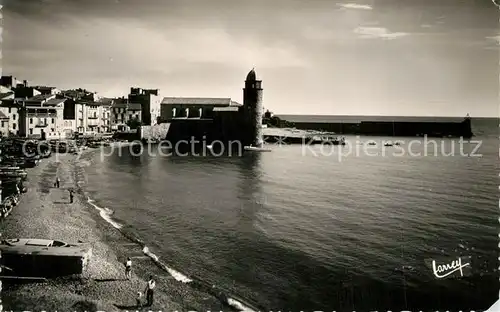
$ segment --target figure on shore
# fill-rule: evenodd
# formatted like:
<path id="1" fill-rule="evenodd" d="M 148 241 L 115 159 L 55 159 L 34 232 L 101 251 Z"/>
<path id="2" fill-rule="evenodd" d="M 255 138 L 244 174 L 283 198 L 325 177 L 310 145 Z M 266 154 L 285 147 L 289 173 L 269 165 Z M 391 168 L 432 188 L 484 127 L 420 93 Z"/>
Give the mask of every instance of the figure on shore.
<path id="1" fill-rule="evenodd" d="M 60 186 L 60 181 L 59 177 L 56 177 L 55 186 L 57 188 L 61 187 Z"/>
<path id="2" fill-rule="evenodd" d="M 71 188 L 69 191 L 70 203 L 73 203 L 74 195 L 73 196 L 73 191 Z"/>
<path id="3" fill-rule="evenodd" d="M 146 296 L 147 306 L 151 306 L 153 303 L 153 299 L 155 284 L 155 280 L 154 282 L 153 277 L 152 274 L 149 278 L 149 280 L 146 287 Z"/>
<path id="4" fill-rule="evenodd" d="M 143 296 L 141 292 L 138 292 L 137 295 L 136 301 L 136 305 L 137 307 L 141 307 L 142 305 L 142 298 Z"/>
<path id="5" fill-rule="evenodd" d="M 130 280 L 131 278 L 132 265 L 132 261 L 131 261 L 130 257 L 128 257 L 126 262 L 125 263 L 125 274 L 127 279 Z"/>

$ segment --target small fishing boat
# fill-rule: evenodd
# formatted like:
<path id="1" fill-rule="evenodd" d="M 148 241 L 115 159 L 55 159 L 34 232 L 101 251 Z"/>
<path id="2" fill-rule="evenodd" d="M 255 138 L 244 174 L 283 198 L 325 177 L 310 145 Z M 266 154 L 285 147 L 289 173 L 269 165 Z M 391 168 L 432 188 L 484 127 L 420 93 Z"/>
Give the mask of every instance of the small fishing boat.
<path id="1" fill-rule="evenodd" d="M 248 151 L 263 152 L 269 152 L 273 151 L 269 148 L 262 147 L 258 147 L 250 145 L 251 146 L 246 146 L 245 145 L 244 150 Z"/>
<path id="2" fill-rule="evenodd" d="M 0 178 L 20 178 L 24 179 L 27 178 L 27 172 L 22 170 L 18 171 L 1 171 L 0 174 Z"/>

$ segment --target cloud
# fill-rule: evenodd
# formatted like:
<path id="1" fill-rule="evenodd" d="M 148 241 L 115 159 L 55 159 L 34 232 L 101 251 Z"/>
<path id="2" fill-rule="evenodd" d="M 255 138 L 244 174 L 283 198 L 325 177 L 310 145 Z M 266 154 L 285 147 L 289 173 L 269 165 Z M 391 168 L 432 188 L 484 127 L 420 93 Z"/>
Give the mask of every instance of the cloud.
<path id="1" fill-rule="evenodd" d="M 356 27 L 358 28 L 354 29 L 354 33 L 358 34 L 360 38 L 378 38 L 383 39 L 390 40 L 402 37 L 409 35 L 408 33 L 400 32 L 389 32 L 388 28 L 380 27 Z"/>
<path id="2" fill-rule="evenodd" d="M 373 6 L 360 4 L 352 3 L 343 3 L 345 4 L 339 3 L 341 4 L 336 4 L 339 6 L 346 9 L 351 9 L 366 10 L 370 10 L 374 9 L 371 7 Z"/>

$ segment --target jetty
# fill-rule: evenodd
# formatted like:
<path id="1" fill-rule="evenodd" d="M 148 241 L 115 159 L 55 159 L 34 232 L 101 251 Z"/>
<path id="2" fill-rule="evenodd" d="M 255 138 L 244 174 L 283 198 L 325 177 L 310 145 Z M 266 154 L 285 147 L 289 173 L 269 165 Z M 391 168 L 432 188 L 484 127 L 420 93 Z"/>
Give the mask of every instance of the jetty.
<path id="1" fill-rule="evenodd" d="M 388 136 L 397 137 L 421 137 L 425 136 L 432 137 L 458 137 L 471 138 L 473 135 L 471 124 L 471 118 L 468 114 L 465 118 L 453 117 L 419 117 L 397 116 L 307 116 L 295 116 L 291 115 L 278 117 L 269 115 L 266 121 L 275 128 L 293 128 L 299 130 L 310 130 L 334 133 L 340 135 Z"/>

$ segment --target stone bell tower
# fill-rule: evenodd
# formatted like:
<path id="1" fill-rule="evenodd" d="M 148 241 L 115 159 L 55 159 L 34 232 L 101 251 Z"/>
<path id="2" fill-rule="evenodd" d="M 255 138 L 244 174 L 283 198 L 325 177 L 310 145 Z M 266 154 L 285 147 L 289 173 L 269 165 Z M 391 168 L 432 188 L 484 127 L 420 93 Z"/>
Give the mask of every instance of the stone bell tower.
<path id="1" fill-rule="evenodd" d="M 262 81 L 257 79 L 254 68 L 247 75 L 245 83 L 245 87 L 243 90 L 243 103 L 245 115 L 245 122 L 247 128 L 244 145 L 252 145 L 257 147 L 261 147 L 263 143 L 262 121 L 263 115 L 263 96 Z"/>

